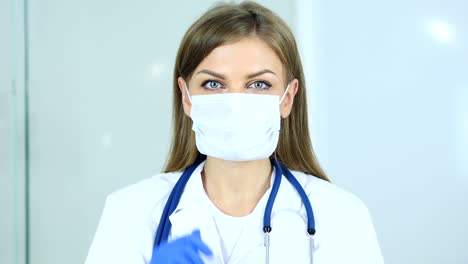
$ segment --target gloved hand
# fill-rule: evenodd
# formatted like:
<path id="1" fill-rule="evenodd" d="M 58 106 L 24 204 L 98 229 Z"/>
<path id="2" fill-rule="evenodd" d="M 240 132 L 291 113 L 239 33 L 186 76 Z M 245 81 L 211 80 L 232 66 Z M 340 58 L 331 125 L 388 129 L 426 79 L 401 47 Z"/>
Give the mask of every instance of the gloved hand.
<path id="1" fill-rule="evenodd" d="M 182 237 L 170 242 L 166 242 L 162 244 L 158 247 L 154 249 L 152 258 L 150 264 L 177 264 L 181 263 L 192 264 L 203 264 L 200 254 L 200 252 L 210 257 L 213 254 L 211 250 L 201 239 L 200 230 L 196 230 L 189 235 Z"/>

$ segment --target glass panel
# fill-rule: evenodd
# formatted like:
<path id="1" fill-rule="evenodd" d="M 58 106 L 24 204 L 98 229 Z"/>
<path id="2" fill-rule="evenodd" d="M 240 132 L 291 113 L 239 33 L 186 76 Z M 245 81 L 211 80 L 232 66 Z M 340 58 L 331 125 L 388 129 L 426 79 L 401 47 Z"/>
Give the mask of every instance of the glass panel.
<path id="1" fill-rule="evenodd" d="M 26 249 L 25 244 L 25 202 L 24 181 L 25 177 L 24 142 L 24 60 L 23 2 L 19 1 L 0 1 L 0 129 L 0 255 L 0 263 L 25 264 Z"/>
<path id="2" fill-rule="evenodd" d="M 105 196 L 116 189 L 158 173 L 166 159 L 170 135 L 172 83 L 172 69 L 179 42 L 190 24 L 216 1 L 96 1 L 92 0 L 74 1 L 45 0 L 30 2 L 30 83 L 31 119 L 30 131 L 31 167 L 31 264 L 62 264 L 64 259 L 69 263 L 83 263 L 104 204 Z M 285 1 L 265 1 L 289 21 L 293 18 L 294 6 Z"/>

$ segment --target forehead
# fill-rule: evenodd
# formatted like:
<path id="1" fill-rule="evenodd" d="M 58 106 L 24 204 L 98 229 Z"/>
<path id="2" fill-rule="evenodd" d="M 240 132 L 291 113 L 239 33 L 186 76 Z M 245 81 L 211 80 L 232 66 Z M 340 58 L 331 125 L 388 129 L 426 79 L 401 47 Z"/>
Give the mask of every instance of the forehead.
<path id="1" fill-rule="evenodd" d="M 226 75 L 245 74 L 255 72 L 260 70 L 269 69 L 278 74 L 282 74 L 283 66 L 279 58 L 271 47 L 258 37 L 248 37 L 236 42 L 220 46 L 216 48 L 198 65 L 197 70 L 202 69 L 210 69 L 225 73 Z"/>

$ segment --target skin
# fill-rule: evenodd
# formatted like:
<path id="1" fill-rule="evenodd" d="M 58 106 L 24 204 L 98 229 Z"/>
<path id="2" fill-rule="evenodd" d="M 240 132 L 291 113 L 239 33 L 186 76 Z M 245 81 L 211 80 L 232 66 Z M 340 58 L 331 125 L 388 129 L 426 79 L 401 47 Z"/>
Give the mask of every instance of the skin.
<path id="1" fill-rule="evenodd" d="M 286 74 L 284 67 L 279 58 L 269 46 L 256 36 L 246 38 L 234 43 L 217 47 L 198 65 L 188 83 L 182 77 L 178 77 L 178 84 L 183 96 L 182 100 L 185 114 L 190 117 L 191 104 L 184 86 L 188 85 L 190 96 L 220 93 L 250 93 L 276 95 L 280 97 L 285 93 L 287 83 Z M 269 159 L 264 159 L 252 161 L 227 161 L 208 156 L 205 165 L 202 175 L 205 191 L 216 207 L 226 214 L 233 216 L 244 216 L 251 213 L 262 196 L 269 189 L 272 167 Z M 289 82 L 290 86 L 280 106 L 281 117 L 285 118 L 290 114 L 296 93 L 299 88 L 298 79 L 294 79 Z"/>

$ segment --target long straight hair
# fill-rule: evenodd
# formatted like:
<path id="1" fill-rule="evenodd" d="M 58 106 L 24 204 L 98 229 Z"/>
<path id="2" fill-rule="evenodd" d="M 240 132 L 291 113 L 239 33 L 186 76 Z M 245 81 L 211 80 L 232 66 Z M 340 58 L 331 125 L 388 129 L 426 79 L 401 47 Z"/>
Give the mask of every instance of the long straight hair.
<path id="1" fill-rule="evenodd" d="M 194 132 L 192 130 L 192 121 L 184 112 L 182 102 L 182 94 L 179 89 L 177 79 L 181 77 L 188 81 L 196 68 L 211 51 L 219 46 L 235 42 L 247 37 L 258 37 L 270 46 L 280 59 L 287 73 L 287 80 L 298 79 L 299 86 L 290 115 L 281 120 L 281 127 L 279 141 L 273 156 L 290 169 L 313 175 L 326 181 L 330 181 L 319 164 L 313 150 L 309 132 L 306 96 L 306 87 L 302 65 L 294 36 L 285 22 L 270 10 L 254 2 L 247 1 L 239 4 L 229 3 L 221 3 L 210 9 L 190 27 L 184 36 L 177 54 L 173 76 L 173 134 L 169 158 L 166 165 L 164 172 L 182 171 L 192 164 L 200 153 L 196 148 Z"/>

